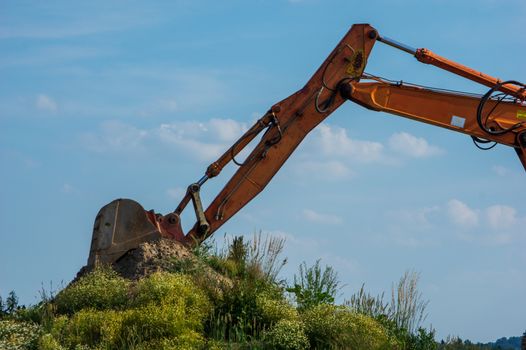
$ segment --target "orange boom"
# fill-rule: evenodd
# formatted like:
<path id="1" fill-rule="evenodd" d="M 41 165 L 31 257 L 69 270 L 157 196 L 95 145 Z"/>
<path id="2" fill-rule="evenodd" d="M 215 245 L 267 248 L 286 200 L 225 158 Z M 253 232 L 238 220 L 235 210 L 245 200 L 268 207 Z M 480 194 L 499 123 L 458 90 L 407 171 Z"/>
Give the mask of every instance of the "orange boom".
<path id="1" fill-rule="evenodd" d="M 263 190 L 307 134 L 348 99 L 372 110 L 386 112 L 470 135 L 477 146 L 482 149 L 488 149 L 497 143 L 513 147 L 526 170 L 526 98 L 525 85 L 516 81 L 503 81 L 444 58 L 426 49 L 414 49 L 378 34 L 374 28 L 367 24 L 355 24 L 347 33 L 303 88 L 273 106 L 216 161 L 209 166 L 201 179 L 190 186 L 175 211 L 164 216 L 144 209 L 137 202 L 127 199 L 117 199 L 101 209 L 96 217 L 88 264 L 112 263 L 128 251 L 135 248 L 142 242 L 161 237 L 169 237 L 188 245 L 197 245 L 211 235 Z M 433 65 L 489 87 L 488 92 L 484 96 L 456 92 L 387 80 L 364 72 L 368 58 L 377 41 L 409 53 L 424 63 Z M 220 174 L 221 170 L 231 161 L 238 165 L 238 169 L 204 211 L 199 193 L 201 188 L 207 180 Z M 181 228 L 180 215 L 191 200 L 196 216 L 196 223 L 186 235 Z M 255 137 L 262 133 L 262 137 L 246 159 L 241 162 L 235 158 Z"/>

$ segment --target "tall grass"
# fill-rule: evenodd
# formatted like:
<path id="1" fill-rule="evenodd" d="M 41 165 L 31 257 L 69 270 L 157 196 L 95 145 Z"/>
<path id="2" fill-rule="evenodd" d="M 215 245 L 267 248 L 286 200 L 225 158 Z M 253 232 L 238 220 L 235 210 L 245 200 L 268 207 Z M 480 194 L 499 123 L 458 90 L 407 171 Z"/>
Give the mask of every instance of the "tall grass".
<path id="1" fill-rule="evenodd" d="M 384 300 L 384 294 L 374 296 L 366 292 L 363 284 L 359 292 L 352 295 L 350 299 L 346 301 L 346 305 L 357 312 L 365 314 L 375 318 L 384 317 L 395 323 L 397 328 L 406 330 L 410 333 L 416 333 L 427 317 L 426 309 L 429 302 L 423 299 L 422 293 L 418 289 L 418 284 L 420 276 L 416 271 L 406 271 L 397 284 L 393 284 L 391 290 L 391 299 L 389 303 Z"/>
<path id="2" fill-rule="evenodd" d="M 229 290 L 222 293 L 222 297 L 214 300 L 214 309 L 206 323 L 206 333 L 214 339 L 236 343 L 257 343 L 273 325 L 275 321 L 264 312 L 263 307 L 277 303 L 283 306 L 283 310 L 287 310 L 287 305 L 284 296 L 282 284 L 278 279 L 279 273 L 287 260 L 280 257 L 284 246 L 284 239 L 266 236 L 260 232 L 247 242 L 241 235 L 225 239 L 226 243 L 222 250 L 216 249 L 216 253 L 212 255 L 202 254 L 201 259 L 218 272 L 230 279 L 231 283 Z"/>
<path id="3" fill-rule="evenodd" d="M 368 315 L 374 318 L 377 318 L 382 316 L 389 315 L 389 304 L 384 301 L 384 292 L 380 295 L 374 296 L 369 293 L 365 291 L 365 286 L 363 283 L 361 287 L 357 293 L 353 294 L 349 300 L 344 303 L 355 311 L 362 314 Z"/>
<path id="4" fill-rule="evenodd" d="M 389 314 L 399 328 L 407 329 L 409 332 L 414 333 L 418 330 L 427 317 L 426 308 L 429 302 L 423 299 L 422 294 L 418 289 L 418 283 L 421 275 L 414 271 L 406 271 L 399 281 L 397 285 L 392 287 L 391 300 Z"/>
<path id="5" fill-rule="evenodd" d="M 272 283 L 278 282 L 278 275 L 287 262 L 286 258 L 281 258 L 285 242 L 285 239 L 281 237 L 274 237 L 267 235 L 263 238 L 261 232 L 254 234 L 252 241 L 248 245 L 247 259 L 249 266 L 257 267 L 258 270 L 262 272 L 263 278 Z"/>

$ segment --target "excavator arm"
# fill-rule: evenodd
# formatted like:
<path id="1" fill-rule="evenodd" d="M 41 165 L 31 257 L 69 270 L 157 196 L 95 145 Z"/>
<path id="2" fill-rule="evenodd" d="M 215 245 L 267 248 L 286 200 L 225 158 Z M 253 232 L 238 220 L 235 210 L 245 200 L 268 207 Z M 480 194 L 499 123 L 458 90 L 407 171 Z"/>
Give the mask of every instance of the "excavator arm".
<path id="1" fill-rule="evenodd" d="M 161 237 L 169 237 L 188 245 L 196 245 L 211 235 L 263 190 L 307 134 L 348 99 L 367 108 L 413 119 L 470 135 L 476 143 L 497 142 L 514 148 L 526 169 L 526 113 L 524 85 L 514 81 L 504 82 L 446 59 L 425 49 L 415 50 L 388 38 L 380 37 L 375 29 L 367 24 L 358 24 L 353 26 L 303 88 L 287 98 L 275 104 L 216 161 L 210 165 L 201 179 L 189 186 L 185 195 L 174 212 L 163 216 L 152 211 L 145 211 L 137 202 L 127 199 L 118 199 L 102 208 L 96 217 L 88 265 L 99 263 L 112 263 L 141 242 Z M 363 73 L 373 46 L 378 41 L 412 54 L 421 62 L 434 65 L 492 88 L 483 97 L 393 82 Z M 239 168 L 205 210 L 200 199 L 200 190 L 207 180 L 220 174 L 221 170 L 230 162 L 234 162 Z M 191 201 L 196 215 L 196 223 L 187 234 L 183 232 L 179 216 Z M 261 138 L 243 162 L 237 158 L 240 152 L 261 133 Z M 494 98 L 494 92 L 505 94 L 508 98 Z"/>
<path id="2" fill-rule="evenodd" d="M 479 124 L 477 113 L 480 103 L 480 98 L 474 95 L 449 92 L 412 85 L 405 85 L 401 82 L 396 83 L 379 80 L 372 82 L 351 82 L 345 88 L 348 99 L 370 109 L 404 117 L 469 135 L 477 142 L 482 143 L 489 141 L 513 147 L 522 158 L 520 158 L 526 171 L 524 159 L 525 146 L 524 141 L 526 126 L 522 124 L 521 120 L 526 108 L 523 104 L 513 101 L 507 101 L 489 100 L 482 110 L 482 115 L 490 115 L 489 119 L 485 120 L 485 128 L 492 130 L 511 130 L 505 133 L 488 134 Z"/>

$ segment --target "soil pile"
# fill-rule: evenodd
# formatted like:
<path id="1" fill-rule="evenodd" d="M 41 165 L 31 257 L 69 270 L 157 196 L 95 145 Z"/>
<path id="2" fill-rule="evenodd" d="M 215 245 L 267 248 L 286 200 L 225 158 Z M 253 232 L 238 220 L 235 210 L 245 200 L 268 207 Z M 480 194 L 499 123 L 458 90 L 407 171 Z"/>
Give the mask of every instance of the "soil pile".
<path id="1" fill-rule="evenodd" d="M 113 264 L 115 271 L 127 279 L 136 280 L 149 275 L 155 272 L 170 270 L 173 268 L 173 264 L 179 260 L 196 259 L 193 255 L 185 246 L 178 242 L 170 239 L 161 238 L 156 240 L 141 243 L 139 247 L 128 252 Z"/>
<path id="2" fill-rule="evenodd" d="M 179 242 L 170 239 L 162 238 L 141 243 L 137 248 L 129 251 L 113 264 L 112 267 L 118 274 L 127 279 L 135 281 L 159 271 L 180 272 L 193 275 L 198 284 L 206 284 L 208 290 L 217 296 L 222 294 L 226 290 L 232 289 L 232 281 L 214 270 L 209 266 L 195 256 L 189 249 Z M 93 267 L 84 266 L 77 274 L 72 283 L 91 271 Z"/>

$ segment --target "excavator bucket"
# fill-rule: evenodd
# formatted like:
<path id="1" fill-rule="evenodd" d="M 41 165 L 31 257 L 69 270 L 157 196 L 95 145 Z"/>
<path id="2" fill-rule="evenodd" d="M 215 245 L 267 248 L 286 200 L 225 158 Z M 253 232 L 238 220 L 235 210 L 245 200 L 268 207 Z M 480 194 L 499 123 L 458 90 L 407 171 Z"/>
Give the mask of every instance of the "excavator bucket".
<path id="1" fill-rule="evenodd" d="M 101 209 L 97 215 L 95 220 L 90 251 L 88 262 L 88 266 L 93 266 L 97 264 L 109 264 L 113 263 L 130 250 L 138 247 L 140 243 L 156 239 L 161 237 L 158 226 L 152 223 L 150 216 L 155 214 L 146 212 L 140 204 L 130 199 L 117 199 L 108 204 Z"/>

